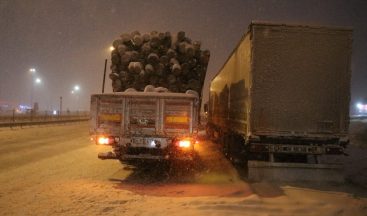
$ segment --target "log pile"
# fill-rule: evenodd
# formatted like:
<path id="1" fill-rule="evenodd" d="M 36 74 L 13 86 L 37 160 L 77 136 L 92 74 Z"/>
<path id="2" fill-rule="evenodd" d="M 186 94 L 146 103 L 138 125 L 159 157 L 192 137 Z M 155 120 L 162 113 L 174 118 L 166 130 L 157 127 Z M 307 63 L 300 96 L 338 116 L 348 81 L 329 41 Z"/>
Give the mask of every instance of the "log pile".
<path id="1" fill-rule="evenodd" d="M 156 87 L 164 87 L 173 92 L 185 92 L 190 89 L 196 91 L 201 94 L 210 55 L 208 50 L 201 51 L 201 43 L 198 41 L 193 41 L 185 35 L 185 32 L 181 31 L 174 36 L 169 32 L 161 32 L 153 31 L 149 34 L 142 34 L 137 31 L 133 31 L 135 32 L 122 34 L 119 39 L 114 40 L 112 45 L 114 49 L 111 53 L 111 72 L 109 76 L 112 80 L 113 92 L 121 92 L 129 88 L 133 88 L 139 91 L 143 91 L 146 85 L 152 85 Z"/>

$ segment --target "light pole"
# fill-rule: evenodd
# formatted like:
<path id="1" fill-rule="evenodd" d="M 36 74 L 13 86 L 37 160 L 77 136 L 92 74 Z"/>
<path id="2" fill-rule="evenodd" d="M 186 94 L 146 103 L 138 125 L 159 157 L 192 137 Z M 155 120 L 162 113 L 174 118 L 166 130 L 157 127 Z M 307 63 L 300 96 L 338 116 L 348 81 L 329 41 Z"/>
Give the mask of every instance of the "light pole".
<path id="1" fill-rule="evenodd" d="M 33 81 L 36 71 L 36 69 L 35 68 L 31 68 L 30 67 L 29 72 L 31 75 L 31 81 L 32 83 L 30 95 L 30 106 L 32 110 L 33 108 L 33 96 L 34 86 Z"/>
<path id="2" fill-rule="evenodd" d="M 34 108 L 33 99 L 34 89 L 35 85 L 40 85 L 42 82 L 41 78 L 37 77 L 38 78 L 35 78 L 33 83 L 32 83 L 31 98 L 31 107 L 33 111 Z"/>
<path id="3" fill-rule="evenodd" d="M 59 110 L 59 114 L 61 117 L 62 111 L 62 96 L 60 96 L 60 102 L 59 107 L 60 105 Z"/>
<path id="4" fill-rule="evenodd" d="M 78 111 L 79 107 L 79 97 L 80 87 L 79 85 L 75 85 L 71 91 L 71 95 L 72 94 L 76 96 L 76 108 Z"/>
<path id="5" fill-rule="evenodd" d="M 30 106 L 33 111 L 34 107 L 33 100 L 34 89 L 34 85 L 38 85 L 42 83 L 42 81 L 39 77 L 35 77 L 37 72 L 38 71 L 34 68 L 30 68 L 29 71 L 29 72 L 31 75 L 32 82 L 30 98 Z"/>
<path id="6" fill-rule="evenodd" d="M 105 85 L 106 70 L 107 64 L 107 59 L 105 59 L 104 70 L 103 80 L 102 87 L 102 95 L 104 93 Z"/>

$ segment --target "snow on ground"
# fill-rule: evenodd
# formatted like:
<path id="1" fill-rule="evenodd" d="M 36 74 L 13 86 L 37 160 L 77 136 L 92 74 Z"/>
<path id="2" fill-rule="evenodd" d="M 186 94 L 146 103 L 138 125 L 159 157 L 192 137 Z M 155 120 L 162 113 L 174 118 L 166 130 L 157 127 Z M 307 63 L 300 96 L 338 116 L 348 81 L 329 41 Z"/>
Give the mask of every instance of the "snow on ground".
<path id="1" fill-rule="evenodd" d="M 109 150 L 104 147 L 91 144 L 88 138 L 88 127 L 86 123 L 78 124 L 0 131 L 0 215 L 143 215 L 329 215 L 367 215 L 367 194 L 364 182 L 350 182 L 344 185 L 300 184 L 250 183 L 243 181 L 231 164 L 220 154 L 215 145 L 209 142 L 203 142 L 198 145 L 199 159 L 199 165 L 192 172 L 182 167 L 177 167 L 171 171 L 162 169 L 162 165 L 148 165 L 143 169 L 137 169 L 133 167 L 121 165 L 118 161 L 99 161 L 96 156 L 99 151 Z M 351 160 L 360 165 L 362 161 L 352 155 Z M 362 158 L 367 153 L 360 147 L 359 152 Z M 359 176 L 356 168 L 354 175 Z"/>

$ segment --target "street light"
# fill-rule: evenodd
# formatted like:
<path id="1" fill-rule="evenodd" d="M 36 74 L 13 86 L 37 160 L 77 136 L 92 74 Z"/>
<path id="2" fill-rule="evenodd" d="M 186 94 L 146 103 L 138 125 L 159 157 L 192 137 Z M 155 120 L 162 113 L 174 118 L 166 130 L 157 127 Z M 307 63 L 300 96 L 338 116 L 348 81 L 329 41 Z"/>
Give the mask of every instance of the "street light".
<path id="1" fill-rule="evenodd" d="M 110 46 L 109 49 L 111 51 L 113 51 L 115 48 L 112 46 Z"/>
<path id="2" fill-rule="evenodd" d="M 33 82 L 31 87 L 30 104 L 30 105 L 32 108 L 32 110 L 34 105 L 33 102 L 34 86 L 34 85 L 38 85 L 42 83 L 42 82 L 41 78 L 37 77 L 35 78 L 36 74 L 37 76 L 37 70 L 33 67 L 29 69 L 29 73 L 30 73 L 32 77 L 31 76 L 31 81 Z"/>
<path id="3" fill-rule="evenodd" d="M 39 78 L 36 78 L 35 81 L 36 84 L 39 84 L 43 81 Z"/>
<path id="4" fill-rule="evenodd" d="M 76 95 L 72 97 L 75 97 L 76 101 L 76 105 L 78 110 L 79 108 L 79 93 L 81 89 L 79 85 L 75 85 L 71 91 L 71 94 Z"/>
<path id="5" fill-rule="evenodd" d="M 42 82 L 41 78 L 38 77 L 34 79 L 34 83 L 32 84 L 31 95 L 31 105 L 32 109 L 34 109 L 33 98 L 34 93 L 35 89 L 34 90 L 35 86 L 39 86 Z"/>
<path id="6" fill-rule="evenodd" d="M 75 85 L 71 91 L 71 94 L 75 94 L 76 93 L 80 90 L 80 86 L 79 85 Z"/>

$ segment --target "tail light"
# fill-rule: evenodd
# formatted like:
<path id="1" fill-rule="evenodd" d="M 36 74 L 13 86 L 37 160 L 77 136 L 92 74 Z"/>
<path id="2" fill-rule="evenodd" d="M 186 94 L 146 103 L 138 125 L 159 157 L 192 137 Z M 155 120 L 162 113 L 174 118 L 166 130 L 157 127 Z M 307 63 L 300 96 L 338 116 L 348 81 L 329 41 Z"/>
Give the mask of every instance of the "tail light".
<path id="1" fill-rule="evenodd" d="M 178 149 L 185 150 L 190 150 L 194 148 L 195 143 L 196 143 L 194 139 L 190 138 L 181 138 L 176 141 L 176 145 Z"/>
<path id="2" fill-rule="evenodd" d="M 102 145 L 111 145 L 119 141 L 119 138 L 117 137 L 112 137 L 102 136 L 98 136 L 96 142 L 97 140 L 97 144 Z"/>
<path id="3" fill-rule="evenodd" d="M 188 148 L 192 146 L 190 145 L 192 145 L 190 140 L 179 140 L 178 142 L 178 146 L 182 148 Z"/>
<path id="4" fill-rule="evenodd" d="M 98 137 L 98 141 L 97 139 L 98 144 L 103 145 L 108 145 L 109 143 L 109 138 L 107 137 Z"/>

